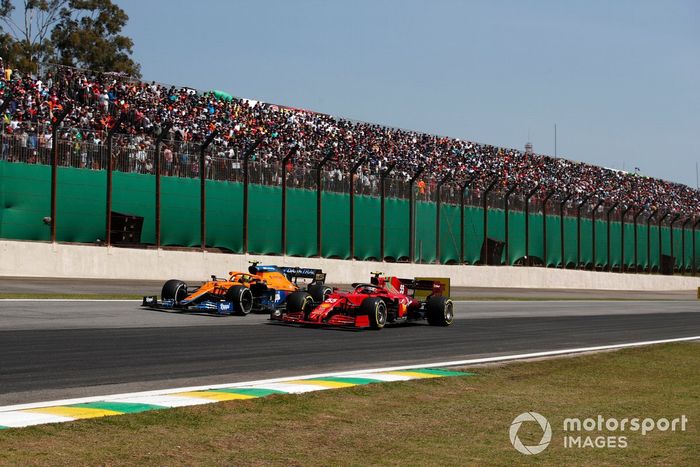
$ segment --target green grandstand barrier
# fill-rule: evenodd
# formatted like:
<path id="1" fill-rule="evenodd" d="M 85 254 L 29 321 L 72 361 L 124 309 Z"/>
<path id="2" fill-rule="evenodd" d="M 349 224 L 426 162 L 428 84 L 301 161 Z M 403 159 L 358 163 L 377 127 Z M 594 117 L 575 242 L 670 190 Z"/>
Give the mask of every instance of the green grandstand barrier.
<path id="1" fill-rule="evenodd" d="M 50 228 L 42 221 L 50 212 L 50 166 L 0 162 L 0 238 L 47 241 L 50 237 Z M 59 186 L 57 193 L 57 240 L 63 242 L 93 243 L 105 239 L 105 191 L 106 175 L 104 171 L 59 167 L 57 174 Z M 200 180 L 165 176 L 161 180 L 161 241 L 164 246 L 198 247 L 200 243 L 199 208 Z M 242 253 L 242 184 L 207 180 L 207 245 Z M 281 254 L 281 187 L 250 184 L 249 189 L 249 252 L 256 254 Z M 149 245 L 155 242 L 154 175 L 114 172 L 113 209 L 117 212 L 144 217 L 141 241 Z M 298 256 L 313 256 L 317 255 L 316 234 L 316 190 L 289 188 L 288 193 L 287 253 Z M 324 192 L 322 196 L 323 217 L 322 252 L 324 257 L 349 258 L 349 194 Z M 355 254 L 360 259 L 380 259 L 380 200 L 376 197 L 355 195 Z M 388 260 L 405 260 L 409 255 L 409 204 L 407 200 L 386 198 L 385 254 Z M 415 207 L 416 235 L 416 261 L 424 263 L 434 262 L 436 253 L 436 203 L 417 200 Z M 445 263 L 459 262 L 460 253 L 460 206 L 446 203 L 441 205 L 440 224 L 440 261 Z M 592 258 L 593 225 L 590 218 L 581 217 L 581 263 L 605 267 L 607 263 L 607 223 L 605 219 L 596 220 L 596 258 Z M 662 254 L 674 254 L 677 268 L 693 269 L 692 224 L 682 233 L 682 222 L 677 222 L 673 230 L 673 252 L 671 252 L 671 230 L 667 225 L 661 228 Z M 464 213 L 465 261 L 470 264 L 479 263 L 483 237 L 483 209 L 466 205 Z M 625 229 L 624 265 L 634 266 L 635 250 L 634 225 L 611 221 L 610 242 L 610 259 L 613 266 L 621 265 L 621 228 Z M 659 268 L 659 229 L 652 220 L 648 246 L 646 221 L 640 221 L 637 230 L 637 259 L 640 266 Z M 525 217 L 523 212 L 509 212 L 509 264 L 513 264 L 525 256 Z M 562 266 L 559 216 L 550 214 L 547 218 L 547 265 Z M 578 248 L 576 217 L 564 218 L 564 265 L 576 264 Z M 542 213 L 530 213 L 529 255 L 542 258 Z M 489 237 L 505 241 L 505 212 L 501 209 L 490 209 L 489 214 Z M 700 248 L 700 231 L 695 240 Z"/>
<path id="2" fill-rule="evenodd" d="M 464 239 L 465 245 L 465 263 L 474 264 L 480 262 L 481 248 L 483 240 L 483 209 L 471 206 L 465 206 L 465 213 Z"/>
<path id="3" fill-rule="evenodd" d="M 515 211 L 509 211 L 509 253 L 508 264 L 513 264 L 525 257 L 525 216 L 523 212 Z"/>
<path id="4" fill-rule="evenodd" d="M 617 267 L 621 266 L 621 232 L 620 223 L 611 221 L 610 226 L 610 261 L 611 267 Z"/>
<path id="5" fill-rule="evenodd" d="M 446 204 L 441 204 L 440 221 L 440 261 L 444 264 L 458 263 L 460 259 L 460 208 L 458 205 Z"/>
<path id="6" fill-rule="evenodd" d="M 488 217 L 488 234 L 489 238 L 499 241 L 505 241 L 505 214 L 503 210 L 499 209 L 490 209 Z M 501 257 L 501 262 L 503 262 L 505 252 L 504 251 Z M 483 215 L 483 209 L 482 211 L 482 217 Z"/>
<path id="7" fill-rule="evenodd" d="M 281 188 L 276 186 L 269 186 L 250 184 L 249 189 L 248 234 L 249 252 L 255 254 L 281 254 L 281 234 L 282 230 L 281 219 Z M 238 209 L 235 218 L 242 219 L 242 184 L 237 184 L 240 188 L 240 197 L 236 197 Z M 237 228 L 242 229 L 242 221 Z"/>
<path id="8" fill-rule="evenodd" d="M 311 257 L 317 255 L 317 247 L 316 224 L 317 220 L 316 197 L 316 192 L 313 190 L 299 189 L 288 189 L 287 194 L 287 254 L 293 256 Z"/>
<path id="9" fill-rule="evenodd" d="M 199 180 L 174 177 L 161 177 L 161 244 L 165 246 L 180 246 L 195 247 L 201 245 L 199 220 L 200 206 L 200 189 Z M 229 200 L 226 205 L 230 209 L 234 209 L 235 201 Z M 59 220 L 59 225 L 63 221 Z"/>
<path id="10" fill-rule="evenodd" d="M 630 223 L 625 223 L 623 228 L 624 228 L 625 247 L 624 248 L 624 264 L 626 268 L 634 267 L 634 225 Z"/>
<path id="11" fill-rule="evenodd" d="M 538 258 L 544 262 L 543 239 L 543 215 L 540 213 L 534 213 L 530 212 L 529 229 L 529 253 L 531 257 Z"/>
<path id="12" fill-rule="evenodd" d="M 385 255 L 389 258 L 396 260 L 407 260 L 409 256 L 409 204 L 408 200 L 391 198 L 387 198 L 385 201 L 386 216 L 385 221 Z"/>
<path id="13" fill-rule="evenodd" d="M 649 228 L 650 238 L 649 236 L 650 246 L 650 258 L 652 269 L 657 269 L 660 267 L 659 244 L 659 236 L 658 232 L 659 230 L 657 225 L 651 224 Z"/>
<path id="14" fill-rule="evenodd" d="M 141 243 L 155 244 L 155 177 L 152 175 L 143 175 L 131 173 L 113 172 L 113 211 L 126 214 L 140 216 L 144 219 L 141 236 Z M 104 179 L 104 172 L 100 172 Z M 104 211 L 103 205 L 100 210 Z M 102 197 L 107 196 L 103 193 Z"/>
<path id="15" fill-rule="evenodd" d="M 0 237 L 7 238 L 29 240 L 50 240 L 50 227 L 43 222 L 43 218 L 50 215 L 50 169 L 46 166 L 17 164 L 0 161 Z"/>
<path id="16" fill-rule="evenodd" d="M 551 267 L 558 267 L 561 263 L 561 246 L 560 244 L 561 234 L 559 226 L 559 216 L 548 215 L 546 219 L 547 227 L 547 251 L 546 266 Z"/>
<path id="17" fill-rule="evenodd" d="M 692 230 L 687 227 L 682 236 L 685 240 L 685 250 L 683 256 L 685 266 L 686 270 L 691 270 L 692 268 L 693 257 L 692 252 Z"/>
<path id="18" fill-rule="evenodd" d="M 591 219 L 581 217 L 581 224 L 580 228 L 581 232 L 581 243 L 580 247 L 581 253 L 581 262 L 585 265 L 593 265 L 592 250 L 592 227 L 593 225 Z M 575 232 L 574 235 L 578 235 Z"/>
<path id="19" fill-rule="evenodd" d="M 673 231 L 668 235 L 673 235 L 673 250 L 671 254 L 675 259 L 675 264 L 679 269 L 682 265 L 682 237 L 680 228 L 674 227 Z M 677 226 L 680 222 L 676 224 Z M 669 249 L 670 251 L 670 244 Z"/>
<path id="20" fill-rule="evenodd" d="M 106 237 L 105 229 L 106 215 L 105 205 L 106 201 L 106 177 L 105 172 L 63 167 L 59 167 L 57 171 L 58 188 L 57 193 L 57 241 L 66 242 L 93 243 L 98 239 L 105 241 Z M 47 214 L 50 208 L 50 196 L 48 194 L 45 202 Z M 47 186 L 47 194 L 51 188 Z"/>
<path id="21" fill-rule="evenodd" d="M 242 252 L 242 185 L 238 183 L 206 180 L 206 245 L 211 247 L 224 248 L 234 252 Z M 196 227 L 197 233 L 194 238 L 199 239 L 199 217 L 195 215 L 191 223 Z M 197 181 L 197 194 L 195 198 L 198 202 L 200 195 L 199 181 Z M 199 206 L 194 212 L 199 214 Z"/>
<path id="22" fill-rule="evenodd" d="M 349 195 L 341 193 L 327 192 L 322 193 L 322 254 L 324 257 L 345 259 L 349 258 Z"/>
<path id="23" fill-rule="evenodd" d="M 638 225 L 637 237 L 638 239 L 638 244 L 637 248 L 639 265 L 644 268 L 647 268 L 649 265 L 649 258 L 647 254 L 647 229 L 646 225 L 640 222 Z"/>
<path id="24" fill-rule="evenodd" d="M 577 259 L 577 247 L 578 243 L 577 234 L 577 219 L 574 217 L 566 217 L 563 219 L 564 223 L 564 252 L 563 265 L 566 267 L 576 267 Z"/>
<path id="25" fill-rule="evenodd" d="M 661 230 L 661 240 L 662 244 L 661 253 L 663 255 L 671 255 L 670 246 L 671 246 L 670 241 L 670 230 L 668 226 L 662 225 Z"/>
<path id="26" fill-rule="evenodd" d="M 595 241 L 596 239 L 595 264 L 596 267 L 605 267 L 607 264 L 607 221 L 598 219 L 596 219 L 595 224 Z"/>
<path id="27" fill-rule="evenodd" d="M 423 263 L 430 263 L 435 261 L 436 255 L 436 211 L 437 213 L 436 203 L 432 202 L 416 201 L 416 213 L 415 217 L 416 227 L 416 243 L 415 254 L 416 262 Z"/>
<path id="28" fill-rule="evenodd" d="M 378 260 L 380 255 L 380 223 L 381 208 L 379 198 L 362 195 L 355 195 L 355 254 L 358 259 L 366 260 L 371 259 Z"/>

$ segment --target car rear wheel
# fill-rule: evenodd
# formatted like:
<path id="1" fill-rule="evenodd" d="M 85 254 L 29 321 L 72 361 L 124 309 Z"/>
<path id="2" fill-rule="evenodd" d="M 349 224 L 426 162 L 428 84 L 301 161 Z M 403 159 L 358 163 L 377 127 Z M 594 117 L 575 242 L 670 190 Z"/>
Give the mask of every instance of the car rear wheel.
<path id="1" fill-rule="evenodd" d="M 454 317 L 453 302 L 449 298 L 441 296 L 435 296 L 433 297 L 429 297 L 426 305 L 427 313 L 427 320 L 430 325 L 437 326 L 448 326 L 452 324 Z"/>
<path id="2" fill-rule="evenodd" d="M 370 326 L 373 329 L 382 329 L 385 325 L 387 321 L 387 308 L 386 304 L 382 299 L 369 297 L 363 300 L 361 307 L 362 314 L 368 314 Z"/>
<path id="3" fill-rule="evenodd" d="M 173 300 L 177 303 L 184 299 L 188 295 L 187 291 L 187 287 L 186 283 L 180 280 L 175 279 L 171 279 L 166 282 L 163 286 L 161 292 L 161 300 Z"/>
<path id="4" fill-rule="evenodd" d="M 234 312 L 239 315 L 247 315 L 251 312 L 253 305 L 253 296 L 251 291 L 249 288 L 242 286 L 232 286 L 227 291 L 225 297 L 226 300 L 233 303 Z"/>
<path id="5" fill-rule="evenodd" d="M 322 285 L 312 285 L 308 287 L 308 292 L 312 298 L 315 303 L 321 303 L 327 299 L 332 292 L 332 288 Z"/>

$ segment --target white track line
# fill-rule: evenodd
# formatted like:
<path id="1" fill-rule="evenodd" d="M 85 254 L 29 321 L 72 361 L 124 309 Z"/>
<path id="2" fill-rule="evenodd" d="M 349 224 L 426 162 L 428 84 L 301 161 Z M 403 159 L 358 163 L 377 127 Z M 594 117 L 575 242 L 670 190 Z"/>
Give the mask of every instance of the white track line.
<path id="1" fill-rule="evenodd" d="M 142 302 L 142 300 L 134 299 L 33 299 L 29 298 L 25 299 L 19 298 L 15 299 L 13 298 L 5 299 L 0 299 L 0 302 L 85 302 L 92 303 L 115 302 Z"/>
<path id="2" fill-rule="evenodd" d="M 588 347 L 498 356 L 472 359 L 449 361 L 432 362 L 410 365 L 315 374 L 250 381 L 224 384 L 186 387 L 118 394 L 23 404 L 0 407 L 0 413 L 9 411 L 103 401 L 112 401 L 153 396 L 163 396 L 175 393 L 216 389 L 242 387 L 258 387 L 295 380 L 328 377 L 336 377 L 366 375 L 377 373 L 424 368 L 432 368 L 449 367 L 518 360 L 617 349 L 669 343 L 693 341 L 700 341 L 700 336 L 687 337 Z"/>

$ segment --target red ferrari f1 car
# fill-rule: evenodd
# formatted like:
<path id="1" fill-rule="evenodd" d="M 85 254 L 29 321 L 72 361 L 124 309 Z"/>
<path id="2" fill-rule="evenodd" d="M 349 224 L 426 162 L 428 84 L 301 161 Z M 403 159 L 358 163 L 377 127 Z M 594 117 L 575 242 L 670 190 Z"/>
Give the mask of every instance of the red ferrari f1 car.
<path id="1" fill-rule="evenodd" d="M 306 291 L 294 292 L 288 297 L 286 309 L 273 311 L 270 318 L 288 323 L 382 329 L 386 324 L 401 323 L 409 321 L 426 320 L 430 325 L 445 326 L 452 324 L 454 316 L 453 303 L 448 297 L 443 295 L 444 289 L 443 282 L 436 280 L 401 279 L 396 277 L 385 277 L 378 273 L 372 273 L 371 283 L 352 283 L 353 292 L 343 292 L 336 289 L 320 304 L 315 305 L 312 298 Z M 415 297 L 415 290 L 429 291 L 427 298 L 423 302 Z"/>

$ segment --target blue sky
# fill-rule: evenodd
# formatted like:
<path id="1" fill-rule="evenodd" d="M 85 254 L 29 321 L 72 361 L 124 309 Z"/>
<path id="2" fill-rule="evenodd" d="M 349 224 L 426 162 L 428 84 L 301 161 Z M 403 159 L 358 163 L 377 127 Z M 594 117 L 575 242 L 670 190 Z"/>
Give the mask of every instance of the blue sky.
<path id="1" fill-rule="evenodd" d="M 641 170 L 645 174 L 696 186 L 696 163 L 700 157 L 700 1 L 566 1 L 424 1 L 354 0 L 243 1 L 115 0 L 131 17 L 125 32 L 135 40 L 134 58 L 141 63 L 144 79 L 205 89 L 219 89 L 244 97 L 320 111 L 329 114 L 521 149 L 529 136 L 536 152 L 554 154 L 553 125 L 558 124 L 558 155 L 609 167 Z"/>

